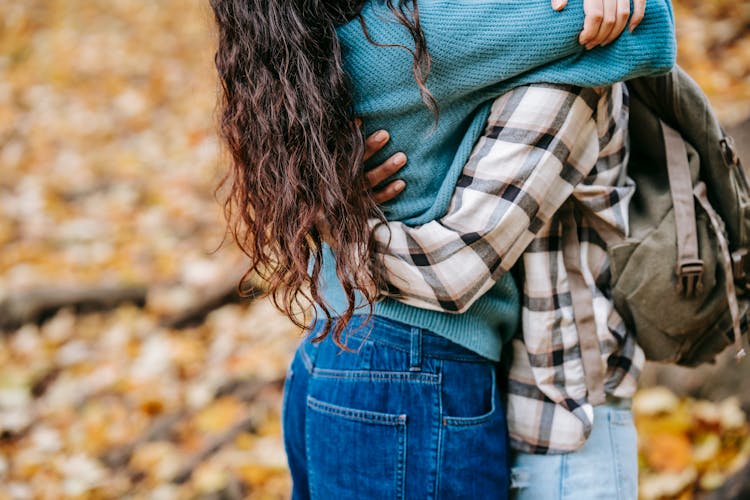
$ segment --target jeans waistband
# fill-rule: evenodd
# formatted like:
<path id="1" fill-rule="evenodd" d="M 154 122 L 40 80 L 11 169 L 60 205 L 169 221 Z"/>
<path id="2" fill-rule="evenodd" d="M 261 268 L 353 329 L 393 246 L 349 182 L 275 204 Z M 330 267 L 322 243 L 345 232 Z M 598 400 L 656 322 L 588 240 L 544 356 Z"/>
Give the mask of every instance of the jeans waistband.
<path id="1" fill-rule="evenodd" d="M 418 363 L 421 357 L 430 357 L 458 361 L 492 363 L 494 362 L 431 331 L 381 316 L 355 315 L 348 323 L 342 334 L 342 342 L 349 348 L 356 349 L 365 340 L 385 345 L 411 354 L 412 363 Z M 315 339 L 321 333 L 326 324 L 326 320 L 318 320 L 309 327 L 309 340 Z"/>
<path id="2" fill-rule="evenodd" d="M 632 408 L 632 398 L 622 398 L 607 394 L 605 400 L 605 404 L 613 408 L 631 410 Z"/>

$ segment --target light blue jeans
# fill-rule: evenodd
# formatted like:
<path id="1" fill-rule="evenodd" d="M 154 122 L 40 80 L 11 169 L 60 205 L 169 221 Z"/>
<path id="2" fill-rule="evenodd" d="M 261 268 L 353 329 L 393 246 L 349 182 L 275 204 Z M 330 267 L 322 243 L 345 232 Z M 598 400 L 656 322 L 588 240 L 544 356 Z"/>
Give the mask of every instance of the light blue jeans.
<path id="1" fill-rule="evenodd" d="M 631 410 L 624 406 L 604 405 L 595 408 L 594 426 L 590 437 L 582 448 L 572 453 L 556 455 L 537 455 L 519 452 L 513 459 L 511 473 L 511 498 L 518 500 L 593 500 L 597 499 L 616 500 L 637 500 L 637 436 Z"/>

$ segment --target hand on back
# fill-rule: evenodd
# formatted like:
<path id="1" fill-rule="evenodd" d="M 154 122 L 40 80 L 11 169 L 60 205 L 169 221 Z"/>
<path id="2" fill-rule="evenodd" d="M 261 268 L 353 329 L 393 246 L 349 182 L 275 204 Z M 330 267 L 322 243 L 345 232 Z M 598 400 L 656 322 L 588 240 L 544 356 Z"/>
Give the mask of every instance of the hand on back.
<path id="1" fill-rule="evenodd" d="M 609 44 L 620 36 L 630 18 L 629 30 L 632 32 L 640 23 L 645 15 L 646 0 L 633 0 L 634 11 L 630 17 L 630 0 L 584 0 L 585 21 L 583 30 L 579 37 L 579 42 L 588 49 Z M 558 12 L 566 7 L 568 0 L 551 0 L 552 8 Z"/>
<path id="2" fill-rule="evenodd" d="M 407 159 L 404 153 L 396 153 L 378 166 L 370 170 L 366 174 L 370 188 L 373 190 L 373 197 L 378 204 L 384 203 L 398 196 L 405 187 L 405 182 L 399 179 L 391 181 L 381 188 L 376 189 L 377 186 L 400 170 L 406 163 Z M 365 149 L 364 160 L 367 161 L 387 144 L 390 138 L 388 132 L 382 130 L 374 133 L 367 138 L 365 145 Z"/>

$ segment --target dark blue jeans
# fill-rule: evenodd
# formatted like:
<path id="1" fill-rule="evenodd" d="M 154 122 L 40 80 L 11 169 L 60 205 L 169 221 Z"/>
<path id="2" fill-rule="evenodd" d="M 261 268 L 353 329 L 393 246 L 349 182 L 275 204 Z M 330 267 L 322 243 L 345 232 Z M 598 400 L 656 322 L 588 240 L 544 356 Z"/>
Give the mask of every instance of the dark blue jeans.
<path id="1" fill-rule="evenodd" d="M 292 498 L 336 500 L 361 499 L 504 499 L 508 497 L 509 482 L 506 420 L 501 402 L 500 377 L 497 364 L 428 331 L 376 316 L 362 327 L 363 317 L 355 317 L 345 331 L 349 352 L 337 348 L 330 337 L 319 343 L 310 342 L 321 332 L 321 322 L 312 326 L 308 337 L 299 347 L 289 370 L 285 388 L 283 418 L 284 439 L 294 484 Z"/>

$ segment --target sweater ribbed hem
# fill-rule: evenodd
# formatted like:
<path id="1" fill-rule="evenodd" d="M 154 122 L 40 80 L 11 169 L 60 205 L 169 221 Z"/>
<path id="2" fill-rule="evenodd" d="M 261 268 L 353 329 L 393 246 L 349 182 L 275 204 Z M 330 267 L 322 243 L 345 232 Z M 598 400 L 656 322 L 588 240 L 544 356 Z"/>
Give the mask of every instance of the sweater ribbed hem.
<path id="1" fill-rule="evenodd" d="M 520 293 L 512 276 L 506 274 L 500 278 L 490 290 L 480 297 L 462 314 L 454 314 L 414 307 L 388 298 L 373 304 L 373 314 L 391 319 L 428 330 L 493 361 L 499 361 L 502 353 L 502 345 L 510 339 L 518 327 L 520 320 Z M 323 253 L 322 272 L 319 288 L 331 313 L 335 316 L 341 315 L 347 308 L 347 300 L 335 273 L 335 260 L 329 247 L 325 246 Z M 358 315 L 368 314 L 370 310 L 361 294 L 355 294 L 355 302 L 358 306 L 354 313 Z M 316 306 L 319 319 L 325 317 L 320 307 Z"/>

